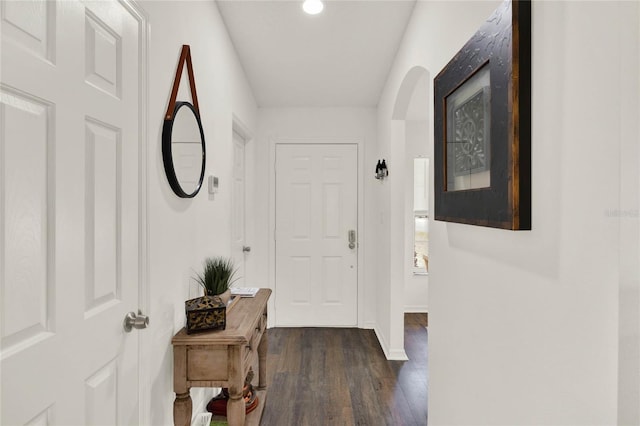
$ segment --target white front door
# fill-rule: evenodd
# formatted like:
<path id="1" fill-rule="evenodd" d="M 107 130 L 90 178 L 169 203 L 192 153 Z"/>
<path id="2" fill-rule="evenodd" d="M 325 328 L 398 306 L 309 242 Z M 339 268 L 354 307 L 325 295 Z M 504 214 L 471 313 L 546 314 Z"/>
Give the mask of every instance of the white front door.
<path id="1" fill-rule="evenodd" d="M 233 175 L 232 210 L 232 255 L 237 271 L 235 277 L 237 280 L 233 286 L 242 287 L 245 285 L 245 256 L 249 254 L 245 249 L 245 143 L 245 139 L 235 131 L 233 133 Z"/>
<path id="2" fill-rule="evenodd" d="M 140 130 L 141 86 L 139 46 L 144 33 L 140 19 L 127 2 L 33 1 L 1 1 L 2 51 L 0 97 L 0 251 L 2 411 L 1 425 L 47 424 L 74 425 L 126 425 L 139 423 L 138 384 L 138 331 L 124 333 L 122 322 L 128 311 L 137 311 L 140 268 Z"/>
<path id="3" fill-rule="evenodd" d="M 357 320 L 357 146 L 352 144 L 276 144 L 276 267 L 275 298 L 275 321 L 278 326 L 356 326 Z M 349 236 L 351 231 L 353 240 L 350 245 Z"/>

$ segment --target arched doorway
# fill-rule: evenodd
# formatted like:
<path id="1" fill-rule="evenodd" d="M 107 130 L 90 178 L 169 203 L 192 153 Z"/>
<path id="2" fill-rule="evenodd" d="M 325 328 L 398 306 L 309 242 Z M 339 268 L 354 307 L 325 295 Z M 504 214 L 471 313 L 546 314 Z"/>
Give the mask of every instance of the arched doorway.
<path id="1" fill-rule="evenodd" d="M 400 164 L 391 182 L 391 233 L 390 237 L 391 253 L 391 292 L 399 296 L 391 299 L 390 305 L 391 321 L 390 339 L 393 347 L 404 347 L 404 312 L 427 312 L 428 266 L 428 258 L 429 188 L 432 175 L 430 171 L 429 162 L 433 149 L 429 118 L 430 108 L 429 72 L 424 67 L 416 66 L 408 71 L 399 88 L 392 113 L 392 134 L 391 155 L 396 165 Z M 422 179 L 420 186 L 419 177 L 421 173 Z"/>

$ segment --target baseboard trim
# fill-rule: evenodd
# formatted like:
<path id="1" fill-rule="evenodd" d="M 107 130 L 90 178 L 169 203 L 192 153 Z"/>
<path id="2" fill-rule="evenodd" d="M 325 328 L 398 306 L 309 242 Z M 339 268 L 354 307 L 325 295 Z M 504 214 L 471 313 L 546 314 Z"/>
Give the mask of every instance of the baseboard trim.
<path id="1" fill-rule="evenodd" d="M 387 360 L 394 361 L 408 361 L 409 359 L 404 349 L 400 350 L 399 349 L 395 350 L 391 350 L 389 355 L 387 356 Z"/>
<path id="2" fill-rule="evenodd" d="M 418 305 L 416 306 L 405 306 L 404 311 L 406 313 L 427 313 L 428 311 L 427 306 Z"/>
<path id="3" fill-rule="evenodd" d="M 404 349 L 390 349 L 389 346 L 377 326 L 374 326 L 373 329 L 375 333 L 379 343 L 382 349 L 386 359 L 390 361 L 406 361 L 409 359 Z"/>
<path id="4" fill-rule="evenodd" d="M 372 321 L 367 321 L 369 322 L 365 322 L 361 328 L 364 329 L 375 329 L 376 326 L 374 322 Z"/>

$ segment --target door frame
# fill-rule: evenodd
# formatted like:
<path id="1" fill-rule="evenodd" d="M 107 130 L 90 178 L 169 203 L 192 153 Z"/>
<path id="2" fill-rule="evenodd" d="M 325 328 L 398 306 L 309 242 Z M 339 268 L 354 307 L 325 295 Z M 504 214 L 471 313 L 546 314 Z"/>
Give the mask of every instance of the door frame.
<path id="1" fill-rule="evenodd" d="M 148 260 L 149 246 L 148 193 L 148 130 L 149 80 L 148 76 L 149 68 L 149 51 L 150 29 L 148 14 L 136 0 L 117 0 L 138 22 L 139 26 L 138 41 L 139 91 L 138 95 L 139 103 L 138 119 L 139 179 L 138 231 L 139 247 L 138 258 L 139 262 L 138 295 L 138 308 L 147 315 L 151 317 L 150 307 L 149 264 Z M 152 340 L 150 331 L 146 330 L 139 332 L 138 347 L 138 384 L 139 424 L 143 425 L 151 424 L 151 388 L 152 382 L 151 371 L 147 361 L 151 355 Z"/>
<path id="2" fill-rule="evenodd" d="M 249 175 L 250 171 L 247 165 L 248 151 L 251 147 L 250 143 L 253 139 L 253 136 L 248 126 L 239 117 L 236 113 L 232 113 L 232 122 L 230 139 L 232 144 L 234 143 L 234 133 L 236 133 L 244 140 L 244 153 L 245 157 L 244 162 L 244 244 L 250 246 L 247 241 L 247 236 L 249 232 L 246 224 L 251 223 L 248 217 L 252 210 L 249 205 L 250 198 L 246 195 L 250 193 L 251 188 L 248 188 L 253 178 Z M 244 258 L 244 271 L 245 277 L 242 277 L 246 287 L 247 283 L 246 277 L 248 269 L 248 261 L 250 256 Z M 230 235 L 229 247 L 233 254 L 233 235 Z M 230 229 L 232 229 L 233 223 L 233 218 L 230 216 L 229 223 Z M 231 198 L 236 195 L 232 190 Z M 233 154 L 233 146 L 231 148 Z M 232 198 L 232 203 L 234 202 Z"/>
<path id="3" fill-rule="evenodd" d="M 364 142 L 363 138 L 317 137 L 269 137 L 269 224 L 268 277 L 269 287 L 274 290 L 275 297 L 270 298 L 268 309 L 275 314 L 268 317 L 268 327 L 274 327 L 276 314 L 275 307 L 276 262 L 275 228 L 276 224 L 276 145 L 281 144 L 291 144 L 302 145 L 306 144 L 327 145 L 350 144 L 356 146 L 357 160 L 357 222 L 358 243 L 357 268 L 357 328 L 365 328 L 364 319 L 365 301 L 362 267 L 364 263 L 366 246 L 364 231 L 364 177 L 361 171 L 364 170 Z"/>

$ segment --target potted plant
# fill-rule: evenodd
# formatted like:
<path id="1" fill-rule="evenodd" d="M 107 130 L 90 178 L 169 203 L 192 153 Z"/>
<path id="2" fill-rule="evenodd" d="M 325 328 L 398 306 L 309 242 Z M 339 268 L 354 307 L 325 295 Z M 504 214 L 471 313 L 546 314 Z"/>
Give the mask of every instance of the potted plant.
<path id="1" fill-rule="evenodd" d="M 204 296 L 185 301 L 185 313 L 187 317 L 187 324 L 186 328 L 188 334 L 210 330 L 224 330 L 226 326 L 226 318 L 227 304 L 231 296 L 230 288 L 237 270 L 234 266 L 231 259 L 218 256 L 205 259 L 201 273 L 197 273 L 194 278 L 204 291 Z"/>
<path id="2" fill-rule="evenodd" d="M 196 332 L 219 329 L 225 329 L 226 325 L 226 307 L 231 295 L 230 286 L 235 281 L 234 276 L 237 270 L 234 265 L 232 260 L 224 257 L 215 257 L 205 259 L 202 272 L 197 274 L 194 278 L 204 288 L 204 296 L 185 301 L 185 310 L 187 322 L 186 329 L 189 334 Z"/>
<path id="3" fill-rule="evenodd" d="M 202 273 L 197 274 L 195 279 L 204 290 L 205 296 L 214 296 L 219 295 L 225 304 L 230 300 L 230 285 L 238 279 L 234 277 L 237 271 L 232 259 L 219 256 L 205 259 Z"/>

